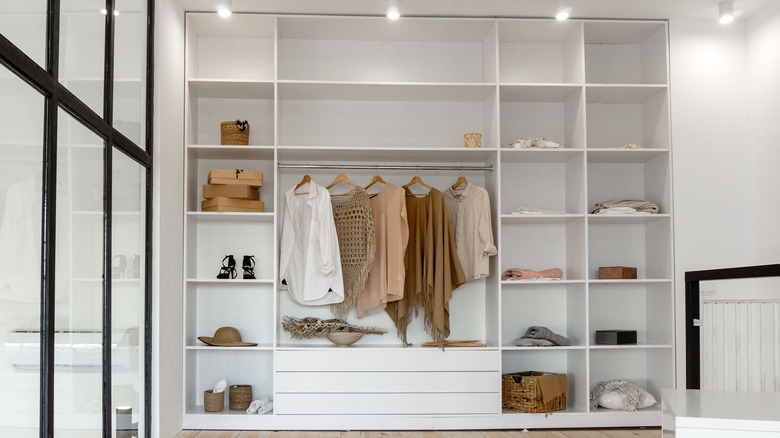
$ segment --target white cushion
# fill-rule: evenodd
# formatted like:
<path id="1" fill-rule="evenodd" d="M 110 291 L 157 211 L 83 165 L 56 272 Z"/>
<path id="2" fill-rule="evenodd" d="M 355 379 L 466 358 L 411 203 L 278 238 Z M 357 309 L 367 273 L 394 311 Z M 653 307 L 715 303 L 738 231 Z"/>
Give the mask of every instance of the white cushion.
<path id="1" fill-rule="evenodd" d="M 618 409 L 622 410 L 626 407 L 624 396 L 620 393 L 616 391 L 610 391 L 602 395 L 599 401 L 599 406 L 610 409 Z M 645 408 L 656 404 L 657 402 L 653 395 L 645 391 L 645 395 L 644 402 L 636 408 Z"/>

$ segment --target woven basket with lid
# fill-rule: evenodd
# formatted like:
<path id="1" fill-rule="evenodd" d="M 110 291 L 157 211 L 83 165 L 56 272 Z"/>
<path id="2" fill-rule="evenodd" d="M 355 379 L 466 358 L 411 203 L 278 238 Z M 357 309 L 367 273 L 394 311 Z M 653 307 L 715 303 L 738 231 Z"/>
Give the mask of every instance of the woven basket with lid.
<path id="1" fill-rule="evenodd" d="M 221 123 L 221 145 L 247 145 L 249 144 L 248 140 L 250 129 L 248 121 L 234 120 L 236 121 L 227 121 Z"/>

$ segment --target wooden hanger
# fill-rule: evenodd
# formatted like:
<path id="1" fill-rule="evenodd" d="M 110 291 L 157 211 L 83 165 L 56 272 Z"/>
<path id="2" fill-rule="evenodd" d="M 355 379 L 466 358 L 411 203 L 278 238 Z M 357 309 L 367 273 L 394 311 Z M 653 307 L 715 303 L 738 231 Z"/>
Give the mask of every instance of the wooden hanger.
<path id="1" fill-rule="evenodd" d="M 451 186 L 453 190 L 457 188 L 458 186 L 463 185 L 468 185 L 469 182 L 468 181 L 465 177 L 461 175 L 457 180 L 456 183 Z"/>
<path id="2" fill-rule="evenodd" d="M 309 174 L 305 174 L 302 179 L 301 181 L 293 190 L 295 195 L 299 195 L 308 194 L 308 192 L 296 193 L 295 193 L 300 187 L 306 183 L 310 183 L 311 179 L 310 175 Z"/>
<path id="3" fill-rule="evenodd" d="M 368 189 L 376 183 L 387 184 L 385 180 L 378 174 L 376 174 L 371 181 L 366 187 L 365 185 L 365 189 Z"/>
<path id="4" fill-rule="evenodd" d="M 364 188 L 352 183 L 344 173 L 339 173 L 333 181 L 332 183 L 327 186 L 326 185 L 326 190 L 328 190 L 336 185 L 341 182 L 343 182 L 347 184 L 364 192 L 367 192 Z"/>
<path id="5" fill-rule="evenodd" d="M 418 175 L 415 175 L 410 182 L 403 186 L 403 188 L 407 188 L 415 184 L 419 184 L 429 189 L 432 189 L 432 187 L 424 183 Z"/>

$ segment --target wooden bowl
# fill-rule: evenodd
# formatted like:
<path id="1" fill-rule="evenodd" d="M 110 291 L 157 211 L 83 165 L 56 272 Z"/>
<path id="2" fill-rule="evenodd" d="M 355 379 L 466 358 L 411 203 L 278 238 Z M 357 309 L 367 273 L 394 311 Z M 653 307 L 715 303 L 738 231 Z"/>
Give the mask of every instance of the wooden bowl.
<path id="1" fill-rule="evenodd" d="M 325 336 L 332 342 L 340 347 L 347 347 L 351 345 L 356 342 L 363 337 L 364 333 L 358 332 L 330 332 Z"/>

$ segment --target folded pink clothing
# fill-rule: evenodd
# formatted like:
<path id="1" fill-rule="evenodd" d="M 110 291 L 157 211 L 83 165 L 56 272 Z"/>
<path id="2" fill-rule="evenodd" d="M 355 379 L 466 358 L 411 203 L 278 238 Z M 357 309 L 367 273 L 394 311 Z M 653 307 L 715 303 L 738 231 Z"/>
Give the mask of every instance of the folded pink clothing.
<path id="1" fill-rule="evenodd" d="M 512 279 L 516 280 L 537 279 L 542 278 L 561 279 L 563 276 L 563 272 L 561 269 L 555 268 L 539 271 L 535 271 L 527 269 L 511 268 L 505 271 L 502 275 L 502 280 L 507 280 Z"/>

